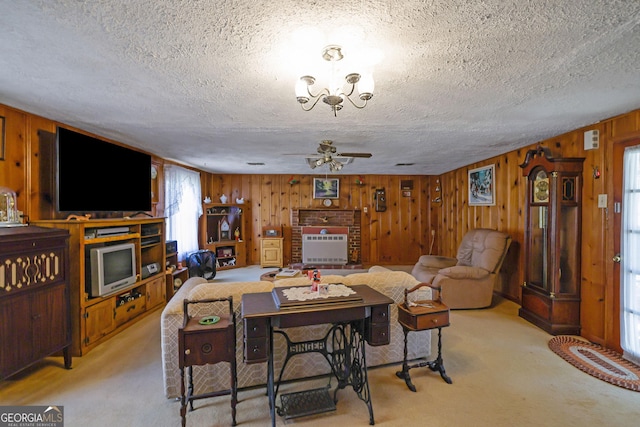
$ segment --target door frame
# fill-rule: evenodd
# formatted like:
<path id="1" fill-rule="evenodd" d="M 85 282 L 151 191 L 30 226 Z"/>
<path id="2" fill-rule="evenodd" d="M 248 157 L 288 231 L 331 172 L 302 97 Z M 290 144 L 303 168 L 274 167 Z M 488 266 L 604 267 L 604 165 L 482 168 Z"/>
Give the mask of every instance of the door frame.
<path id="1" fill-rule="evenodd" d="M 605 300 L 605 346 L 622 354 L 620 327 L 621 306 L 620 277 L 620 264 L 612 261 L 613 256 L 621 252 L 621 213 L 615 213 L 615 203 L 622 204 L 623 164 L 624 149 L 631 146 L 640 145 L 640 130 L 612 140 L 612 165 L 611 194 L 613 194 L 613 203 L 608 206 L 613 209 L 612 240 L 612 249 L 606 252 L 609 258 L 604 263 L 611 265 L 612 273 L 612 280 L 606 282 L 606 294 L 612 297 Z"/>

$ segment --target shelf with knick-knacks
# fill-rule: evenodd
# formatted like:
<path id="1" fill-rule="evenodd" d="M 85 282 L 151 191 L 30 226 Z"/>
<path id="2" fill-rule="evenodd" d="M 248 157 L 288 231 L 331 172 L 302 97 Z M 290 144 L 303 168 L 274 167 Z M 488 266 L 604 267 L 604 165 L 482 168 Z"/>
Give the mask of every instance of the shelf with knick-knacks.
<path id="1" fill-rule="evenodd" d="M 201 224 L 201 241 L 200 246 L 211 251 L 216 254 L 217 262 L 217 268 L 221 269 L 246 266 L 246 258 L 245 243 L 243 239 L 245 226 L 244 225 L 244 205 L 215 203 L 203 203 L 204 220 Z"/>

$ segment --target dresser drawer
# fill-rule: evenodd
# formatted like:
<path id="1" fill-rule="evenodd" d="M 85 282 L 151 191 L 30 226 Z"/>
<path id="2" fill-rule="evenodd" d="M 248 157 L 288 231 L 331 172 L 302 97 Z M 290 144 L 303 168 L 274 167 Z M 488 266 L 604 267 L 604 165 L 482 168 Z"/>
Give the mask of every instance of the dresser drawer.
<path id="1" fill-rule="evenodd" d="M 412 310 L 407 309 L 403 304 L 398 304 L 398 321 L 404 326 L 412 330 L 425 330 L 449 326 L 449 309 L 441 303 L 434 303 L 434 308 L 420 308 Z"/>
<path id="2" fill-rule="evenodd" d="M 137 298 L 127 302 L 122 305 L 118 306 L 115 310 L 115 322 L 117 326 L 119 326 L 127 322 L 137 316 L 146 311 L 146 307 L 145 298 L 141 297 Z"/>
<path id="3" fill-rule="evenodd" d="M 371 321 L 374 323 L 389 322 L 390 310 L 388 305 L 382 305 L 378 306 L 373 306 L 371 309 Z"/>
<path id="4" fill-rule="evenodd" d="M 262 337 L 260 338 L 248 338 L 245 340 L 244 357 L 244 362 L 248 364 L 253 363 L 266 362 L 267 360 L 268 341 L 266 337 Z"/>
<path id="5" fill-rule="evenodd" d="M 261 243 L 263 248 L 281 248 L 282 246 L 282 240 L 280 239 L 262 239 Z"/>
<path id="6" fill-rule="evenodd" d="M 369 345 L 373 346 L 377 346 L 388 345 L 390 342 L 390 326 L 388 322 L 386 323 L 370 324 L 366 330 L 366 340 Z"/>
<path id="7" fill-rule="evenodd" d="M 246 338 L 251 338 L 266 337 L 268 333 L 268 327 L 266 319 L 244 319 L 244 331 Z"/>
<path id="8" fill-rule="evenodd" d="M 365 322 L 365 340 L 372 346 L 388 345 L 390 341 L 389 304 L 371 307 L 371 313 Z"/>
<path id="9" fill-rule="evenodd" d="M 214 329 L 209 330 L 187 331 L 183 331 L 184 347 L 184 366 L 211 364 L 231 360 L 234 356 L 234 347 L 228 343 L 233 340 L 233 331 L 228 328 L 218 330 Z"/>

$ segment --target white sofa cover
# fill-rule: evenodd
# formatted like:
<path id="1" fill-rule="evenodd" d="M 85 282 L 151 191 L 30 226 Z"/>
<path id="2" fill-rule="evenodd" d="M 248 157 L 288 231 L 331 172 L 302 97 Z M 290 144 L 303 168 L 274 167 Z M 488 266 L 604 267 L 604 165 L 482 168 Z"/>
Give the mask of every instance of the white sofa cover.
<path id="1" fill-rule="evenodd" d="M 183 325 L 183 299 L 199 300 L 232 296 L 237 325 L 236 356 L 239 388 L 267 384 L 267 363 L 245 364 L 243 360 L 243 324 L 241 316 L 241 301 L 243 293 L 269 292 L 276 286 L 301 286 L 309 283 L 307 278 L 280 279 L 272 283 L 267 281 L 219 283 L 209 282 L 202 278 L 194 277 L 186 281 L 163 310 L 161 317 L 163 378 L 166 398 L 174 398 L 180 396 L 180 371 L 178 365 L 178 330 Z M 420 283 L 412 275 L 401 271 L 393 271 L 377 266 L 372 268 L 366 273 L 356 273 L 344 276 L 330 275 L 322 277 L 322 283 L 343 283 L 347 285 L 365 284 L 393 299 L 395 303 L 403 302 L 405 289 L 409 289 Z M 366 360 L 369 367 L 402 362 L 404 355 L 404 334 L 397 320 L 397 307 L 392 303 L 390 310 L 390 344 L 385 346 L 366 346 Z M 193 368 L 194 390 L 196 394 L 229 388 L 229 368 L 227 362 Z M 330 373 L 330 368 L 323 356 L 317 352 L 295 356 L 290 360 L 283 376 L 285 380 L 304 378 Z M 431 331 L 409 333 L 408 350 L 409 359 L 429 357 L 431 345 Z M 317 325 L 308 327 L 285 329 L 293 341 L 304 341 L 323 337 L 331 325 Z M 274 344 L 276 379 L 286 355 L 285 339 L 275 333 Z M 420 290 L 419 299 L 431 298 L 431 290 L 425 287 Z M 198 315 L 198 305 L 193 305 L 189 312 L 193 315 Z"/>

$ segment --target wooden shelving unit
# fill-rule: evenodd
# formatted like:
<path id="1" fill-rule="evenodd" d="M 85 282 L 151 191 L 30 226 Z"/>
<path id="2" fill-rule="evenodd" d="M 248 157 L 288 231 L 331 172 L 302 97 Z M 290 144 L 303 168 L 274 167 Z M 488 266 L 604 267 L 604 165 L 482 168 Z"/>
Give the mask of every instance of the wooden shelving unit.
<path id="1" fill-rule="evenodd" d="M 230 268 L 241 267 L 246 266 L 246 254 L 245 243 L 243 239 L 245 230 L 244 205 L 224 204 L 209 203 L 203 205 L 204 214 L 200 229 L 201 233 L 201 247 L 210 250 L 216 255 L 217 269 L 222 270 Z"/>
<path id="2" fill-rule="evenodd" d="M 69 230 L 69 253 L 70 265 L 69 272 L 71 305 L 72 349 L 73 356 L 82 356 L 154 310 L 163 306 L 166 301 L 165 268 L 165 223 L 163 218 L 146 218 L 142 219 L 110 219 L 83 221 L 53 220 L 34 221 L 37 226 Z M 106 246 L 121 243 L 133 243 L 136 248 L 136 265 L 137 279 L 136 283 L 108 296 L 100 297 L 91 297 L 86 285 L 86 275 L 90 270 L 89 253 L 92 247 Z M 127 228 L 127 232 L 105 237 L 96 237 L 97 231 L 112 227 Z M 142 278 L 142 267 L 156 262 L 160 267 L 155 274 Z"/>
<path id="3" fill-rule="evenodd" d="M 179 268 L 178 256 L 178 252 L 170 252 L 166 254 L 166 289 L 167 287 L 166 298 L 168 302 L 181 285 L 189 278 L 188 269 L 183 265 Z"/>

